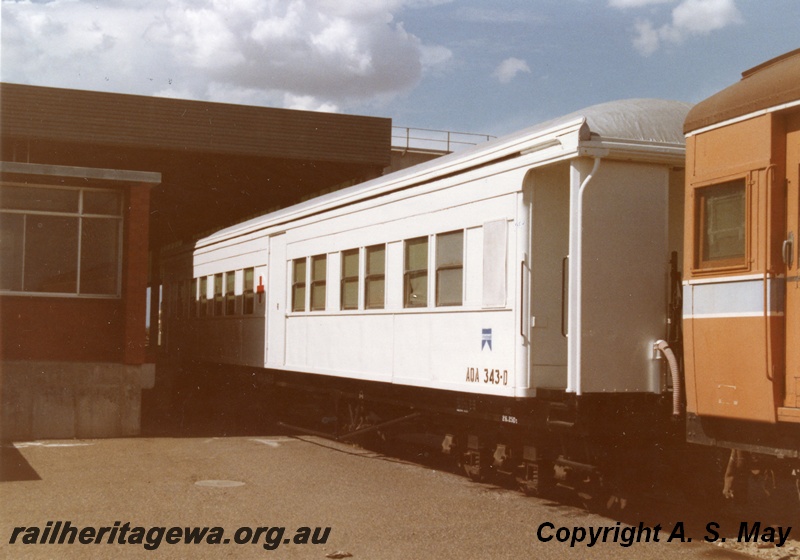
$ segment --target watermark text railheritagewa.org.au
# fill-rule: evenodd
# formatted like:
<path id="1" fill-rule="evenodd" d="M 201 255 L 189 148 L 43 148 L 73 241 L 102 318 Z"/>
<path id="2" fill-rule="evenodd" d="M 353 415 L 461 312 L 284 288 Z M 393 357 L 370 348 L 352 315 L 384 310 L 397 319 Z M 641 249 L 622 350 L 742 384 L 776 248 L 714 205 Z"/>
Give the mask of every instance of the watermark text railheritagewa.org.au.
<path id="1" fill-rule="evenodd" d="M 228 545 L 260 545 L 266 550 L 274 550 L 283 545 L 306 545 L 325 544 L 330 536 L 331 527 L 300 527 L 293 530 L 282 527 L 261 526 L 257 527 L 240 527 L 231 533 L 220 527 L 187 527 L 177 526 L 169 527 L 161 526 L 143 527 L 117 521 L 112 525 L 99 527 L 74 525 L 69 521 L 49 521 L 43 526 L 18 526 L 13 528 L 7 544 L 14 545 L 62 545 L 66 544 L 97 545 L 138 545 L 147 550 L 156 550 L 163 544 L 171 545 L 185 544 Z"/>

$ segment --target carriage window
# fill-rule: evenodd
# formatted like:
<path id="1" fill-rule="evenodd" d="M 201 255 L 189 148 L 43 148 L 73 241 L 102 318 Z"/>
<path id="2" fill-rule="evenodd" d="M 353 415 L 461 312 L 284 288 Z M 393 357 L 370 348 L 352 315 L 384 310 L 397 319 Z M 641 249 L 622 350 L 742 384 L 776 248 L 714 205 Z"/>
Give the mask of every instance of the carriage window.
<path id="1" fill-rule="evenodd" d="M 293 274 L 292 297 L 292 311 L 305 311 L 306 281 L 306 259 L 303 258 L 293 260 Z"/>
<path id="2" fill-rule="evenodd" d="M 190 303 L 191 307 L 189 312 L 195 317 L 199 316 L 198 285 L 198 278 L 193 278 L 191 284 L 191 290 L 190 292 L 191 296 Z"/>
<path id="3" fill-rule="evenodd" d="M 697 268 L 714 268 L 746 265 L 746 187 L 744 178 L 733 181 L 696 189 L 696 231 L 695 264 Z"/>
<path id="4" fill-rule="evenodd" d="M 219 316 L 223 314 L 223 273 L 218 273 L 214 275 L 214 315 Z"/>
<path id="5" fill-rule="evenodd" d="M 208 292 L 207 290 L 208 286 L 208 277 L 204 276 L 200 278 L 200 281 L 199 314 L 202 318 L 207 315 L 208 307 L 208 300 L 207 296 Z"/>
<path id="6" fill-rule="evenodd" d="M 326 306 L 326 285 L 327 263 L 327 255 L 318 255 L 311 258 L 311 310 L 325 310 Z"/>
<path id="7" fill-rule="evenodd" d="M 236 300 L 235 299 L 235 272 L 232 271 L 225 274 L 225 315 L 234 315 L 236 310 L 235 307 Z"/>
<path id="8" fill-rule="evenodd" d="M 404 307 L 427 307 L 428 278 L 428 237 L 421 237 L 405 241 L 404 295 Z"/>
<path id="9" fill-rule="evenodd" d="M 385 265 L 386 253 L 385 244 L 371 246 L 366 248 L 366 266 L 365 289 L 365 306 L 369 309 L 380 309 L 384 308 L 385 294 Z"/>
<path id="10" fill-rule="evenodd" d="M 436 240 L 436 306 L 454 306 L 463 304 L 463 259 L 464 237 L 463 230 L 437 235 Z"/>
<path id="11" fill-rule="evenodd" d="M 342 252 L 341 302 L 341 308 L 345 310 L 358 309 L 359 260 L 359 248 Z"/>
<path id="12" fill-rule="evenodd" d="M 114 190 L 18 185 L 4 184 L 0 189 L 0 253 L 3 265 L 0 269 L 0 290 L 4 291 L 58 295 L 119 296 L 121 289 L 122 193 Z"/>
<path id="13" fill-rule="evenodd" d="M 254 313 L 254 273 L 255 269 L 251 267 L 244 270 L 243 301 L 243 312 L 246 316 Z"/>

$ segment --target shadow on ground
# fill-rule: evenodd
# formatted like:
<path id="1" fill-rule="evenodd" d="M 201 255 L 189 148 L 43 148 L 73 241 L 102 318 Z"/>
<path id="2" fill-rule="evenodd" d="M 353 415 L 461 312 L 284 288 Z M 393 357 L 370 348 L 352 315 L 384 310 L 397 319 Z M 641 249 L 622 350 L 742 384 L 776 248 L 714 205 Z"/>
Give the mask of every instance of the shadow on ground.
<path id="1" fill-rule="evenodd" d="M 10 443 L 4 443 L 0 448 L 0 482 L 25 481 L 34 481 L 41 480 L 39 475 L 23 456 L 15 446 Z"/>
<path id="2" fill-rule="evenodd" d="M 333 427 L 321 423 L 314 423 L 309 419 L 330 416 L 333 412 L 311 401 L 287 400 L 285 395 L 261 384 L 249 374 L 226 377 L 199 370 L 192 370 L 190 375 L 173 376 L 169 387 L 144 392 L 142 408 L 142 435 L 146 437 L 214 437 L 296 435 L 300 433 L 278 423 L 287 419 L 314 432 L 329 432 Z M 761 523 L 761 532 L 768 525 L 796 525 L 797 513 L 796 499 L 791 488 L 775 488 L 772 495 L 765 501 L 755 484 L 751 491 L 755 499 L 749 504 L 727 504 L 719 498 L 708 499 L 709 491 L 697 496 L 688 496 L 666 480 L 663 488 L 645 489 L 642 495 L 630 496 L 624 509 L 618 501 L 606 507 L 604 495 L 601 503 L 591 503 L 589 509 L 612 520 L 633 526 L 653 527 L 660 523 L 667 534 L 676 531 L 675 540 L 680 541 L 680 527 L 676 530 L 676 523 L 683 523 L 683 537 L 695 541 L 716 537 L 734 540 L 740 537 L 741 523 L 747 523 L 747 532 L 752 533 L 755 522 Z M 465 474 L 454 459 L 441 454 L 441 440 L 430 434 L 390 434 L 382 439 L 372 437 L 355 439 L 351 444 L 394 458 L 418 464 L 432 469 Z M 567 489 L 558 488 L 543 497 L 551 508 L 582 508 L 586 501 Z M 517 489 L 517 484 L 513 477 L 494 476 L 487 480 L 489 487 L 499 490 Z"/>
<path id="3" fill-rule="evenodd" d="M 240 377 L 224 378 L 210 378 L 200 371 L 194 376 L 182 376 L 171 379 L 168 384 L 142 393 L 142 437 L 214 437 L 276 434 L 276 418 L 264 391 L 259 391 L 257 387 L 248 387 L 246 381 Z"/>

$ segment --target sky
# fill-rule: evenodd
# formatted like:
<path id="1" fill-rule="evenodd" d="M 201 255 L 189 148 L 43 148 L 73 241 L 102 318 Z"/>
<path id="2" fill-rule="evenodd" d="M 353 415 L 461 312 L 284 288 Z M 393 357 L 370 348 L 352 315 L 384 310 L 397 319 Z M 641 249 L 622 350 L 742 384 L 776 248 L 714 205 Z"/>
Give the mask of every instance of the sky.
<path id="1" fill-rule="evenodd" d="M 596 104 L 617 99 L 648 97 L 697 102 L 739 80 L 742 71 L 800 46 L 800 0 L 405 0 L 1 0 L 0 80 L 4 82 L 296 109 L 389 117 L 395 126 L 502 135 Z"/>

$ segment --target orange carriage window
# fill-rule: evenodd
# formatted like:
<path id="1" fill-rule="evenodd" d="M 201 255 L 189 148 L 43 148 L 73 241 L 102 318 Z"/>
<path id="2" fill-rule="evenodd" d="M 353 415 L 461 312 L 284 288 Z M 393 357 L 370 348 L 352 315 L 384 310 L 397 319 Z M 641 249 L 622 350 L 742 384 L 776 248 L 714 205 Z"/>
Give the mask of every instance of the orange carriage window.
<path id="1" fill-rule="evenodd" d="M 695 242 L 695 268 L 702 269 L 738 267 L 747 265 L 747 223 L 746 184 L 744 178 L 696 189 L 695 218 L 696 227 Z"/>

